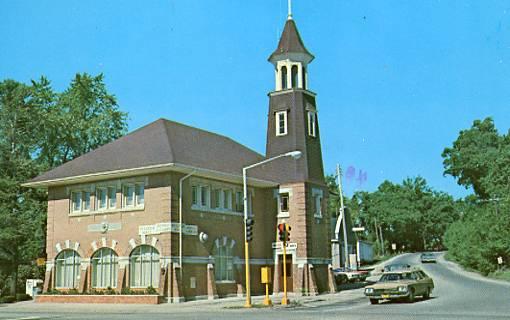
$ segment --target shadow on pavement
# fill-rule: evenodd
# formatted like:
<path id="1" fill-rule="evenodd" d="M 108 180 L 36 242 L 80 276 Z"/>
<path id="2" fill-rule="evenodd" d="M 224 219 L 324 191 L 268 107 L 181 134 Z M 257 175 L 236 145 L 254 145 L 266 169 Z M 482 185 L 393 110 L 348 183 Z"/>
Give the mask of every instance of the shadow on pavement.
<path id="1" fill-rule="evenodd" d="M 418 298 L 420 297 L 415 298 L 415 301 L 411 303 L 403 299 L 399 300 L 382 300 L 378 303 L 383 305 L 388 304 L 403 304 L 401 303 L 407 304 L 411 304 L 420 303 L 425 301 L 432 300 L 436 299 L 437 297 L 434 296 L 427 299 L 423 298 Z"/>

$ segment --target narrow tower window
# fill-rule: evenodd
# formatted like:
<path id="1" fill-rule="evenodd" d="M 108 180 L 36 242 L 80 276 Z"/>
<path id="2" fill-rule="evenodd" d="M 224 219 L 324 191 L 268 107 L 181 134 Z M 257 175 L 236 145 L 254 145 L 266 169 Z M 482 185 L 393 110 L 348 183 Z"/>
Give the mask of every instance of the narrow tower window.
<path id="1" fill-rule="evenodd" d="M 308 114 L 308 132 L 309 136 L 315 137 L 316 135 L 316 113 L 311 111 L 309 111 Z"/>
<path id="2" fill-rule="evenodd" d="M 292 66 L 291 72 L 292 88 L 297 88 L 298 86 L 298 68 L 295 64 L 294 66 Z"/>
<path id="3" fill-rule="evenodd" d="M 287 112 L 285 111 L 281 111 L 283 112 L 276 112 L 275 116 L 276 124 L 276 136 L 282 136 L 287 134 Z"/>
<path id="4" fill-rule="evenodd" d="M 286 66 L 282 66 L 281 71 L 281 86 L 282 90 L 284 90 L 288 88 L 287 83 L 287 68 Z"/>
<path id="5" fill-rule="evenodd" d="M 304 67 L 302 67 L 302 85 L 303 89 L 307 89 L 306 84 L 306 68 Z"/>

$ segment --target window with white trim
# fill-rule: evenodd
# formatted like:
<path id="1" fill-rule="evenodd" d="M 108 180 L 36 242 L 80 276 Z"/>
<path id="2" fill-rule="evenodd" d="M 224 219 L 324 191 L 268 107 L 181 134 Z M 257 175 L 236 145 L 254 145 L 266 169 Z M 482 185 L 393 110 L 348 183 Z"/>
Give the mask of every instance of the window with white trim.
<path id="1" fill-rule="evenodd" d="M 117 188 L 115 187 L 108 187 L 108 206 L 111 210 L 112 209 L 116 208 L 117 202 L 116 196 L 117 194 Z"/>
<path id="2" fill-rule="evenodd" d="M 219 245 L 214 249 L 215 269 L 215 281 L 234 281 L 233 262 L 233 256 L 232 252 L 233 250 L 231 241 L 227 241 L 227 243 L 222 243 L 221 239 L 217 244 Z"/>
<path id="3" fill-rule="evenodd" d="M 130 276 L 130 287 L 135 288 L 146 288 L 150 286 L 154 288 L 158 288 L 159 282 L 160 268 L 159 253 L 157 249 L 148 245 L 140 245 L 133 250 L 130 256 L 129 274 Z"/>
<path id="4" fill-rule="evenodd" d="M 214 200 L 211 202 L 211 188 L 207 185 L 197 185 L 192 185 L 192 205 L 196 207 L 203 208 L 209 208 L 213 207 L 214 209 L 217 204 L 219 207 L 219 202 L 215 200 L 219 199 L 219 197 L 215 197 L 214 193 L 220 193 L 220 189 L 219 191 L 213 190 L 213 196 Z"/>
<path id="5" fill-rule="evenodd" d="M 281 213 L 286 212 L 284 213 L 289 212 L 289 193 L 281 193 L 279 196 L 279 212 Z"/>
<path id="6" fill-rule="evenodd" d="M 118 268 L 118 257 L 116 253 L 110 248 L 101 248 L 94 254 L 91 260 L 92 264 L 92 272 L 91 276 L 92 284 L 91 282 L 93 288 L 116 288 L 117 284 Z"/>
<path id="7" fill-rule="evenodd" d="M 81 259 L 79 255 L 76 251 L 67 249 L 60 252 L 56 258 L 55 269 L 55 287 L 58 289 L 70 289 L 77 288 L 79 281 L 78 277 L 79 277 Z"/>
<path id="8" fill-rule="evenodd" d="M 318 218 L 322 218 L 322 205 L 323 195 L 323 191 L 320 189 L 313 188 L 312 191 L 312 195 L 313 207 L 314 217 Z"/>
<path id="9" fill-rule="evenodd" d="M 232 210 L 232 190 L 228 189 L 223 189 L 221 193 L 221 205 L 222 209 L 227 210 Z"/>
<path id="10" fill-rule="evenodd" d="M 308 135 L 314 137 L 316 137 L 316 112 L 310 111 L 308 113 Z"/>
<path id="11" fill-rule="evenodd" d="M 116 207 L 116 187 L 99 187 L 97 188 L 96 189 L 96 210 L 98 211 L 102 211 L 110 209 L 115 209 Z"/>
<path id="12" fill-rule="evenodd" d="M 90 211 L 90 201 L 91 193 L 90 191 L 82 190 L 71 191 L 71 213 L 87 212 Z"/>
<path id="13" fill-rule="evenodd" d="M 123 197 L 122 208 L 129 208 L 144 207 L 144 183 L 131 183 L 129 184 L 124 184 L 122 188 Z"/>
<path id="14" fill-rule="evenodd" d="M 276 136 L 282 136 L 287 134 L 287 111 L 281 111 L 275 113 L 276 128 Z"/>
<path id="15" fill-rule="evenodd" d="M 236 212 L 244 212 L 244 204 L 243 193 L 242 191 L 238 191 L 236 192 L 235 201 L 236 205 L 235 208 Z"/>

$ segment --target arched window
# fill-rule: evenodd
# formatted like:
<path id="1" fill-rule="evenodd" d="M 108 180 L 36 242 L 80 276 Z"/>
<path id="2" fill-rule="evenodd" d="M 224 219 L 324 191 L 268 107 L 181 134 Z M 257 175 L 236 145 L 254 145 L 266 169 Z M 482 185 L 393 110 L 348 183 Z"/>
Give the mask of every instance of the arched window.
<path id="1" fill-rule="evenodd" d="M 58 288 L 72 289 L 78 287 L 78 277 L 79 275 L 81 258 L 77 252 L 73 250 L 64 250 L 60 252 L 56 258 L 56 264 L 55 287 Z"/>
<path id="2" fill-rule="evenodd" d="M 235 242 L 231 241 L 227 241 L 227 238 L 223 238 L 216 241 L 216 245 L 214 250 L 215 268 L 215 277 L 216 281 L 234 281 L 233 262 L 233 247 Z"/>
<path id="3" fill-rule="evenodd" d="M 282 66 L 281 69 L 281 84 L 282 90 L 284 90 L 288 88 L 287 81 L 287 68 L 286 66 Z"/>
<path id="4" fill-rule="evenodd" d="M 158 287 L 160 271 L 159 252 L 154 247 L 147 245 L 142 245 L 135 248 L 130 255 L 130 287 L 139 288 L 145 288 L 151 286 L 154 288 Z"/>
<path id="5" fill-rule="evenodd" d="M 291 74 L 292 88 L 297 88 L 298 86 L 298 66 L 294 65 L 293 67 L 292 65 Z"/>
<path id="6" fill-rule="evenodd" d="M 101 248 L 93 255 L 92 260 L 92 276 L 91 274 L 92 286 L 94 288 L 116 288 L 117 283 L 118 267 L 118 256 L 112 249 L 108 248 Z"/>
<path id="7" fill-rule="evenodd" d="M 302 67 L 302 85 L 303 89 L 307 89 L 306 84 L 306 68 L 304 67 Z"/>

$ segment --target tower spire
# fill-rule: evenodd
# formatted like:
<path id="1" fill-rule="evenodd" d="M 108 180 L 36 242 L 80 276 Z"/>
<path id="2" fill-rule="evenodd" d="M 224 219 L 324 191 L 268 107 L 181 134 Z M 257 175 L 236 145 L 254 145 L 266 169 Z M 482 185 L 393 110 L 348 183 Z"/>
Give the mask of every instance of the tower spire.
<path id="1" fill-rule="evenodd" d="M 292 20 L 292 0 L 288 0 L 288 18 L 286 19 L 291 20 Z"/>

